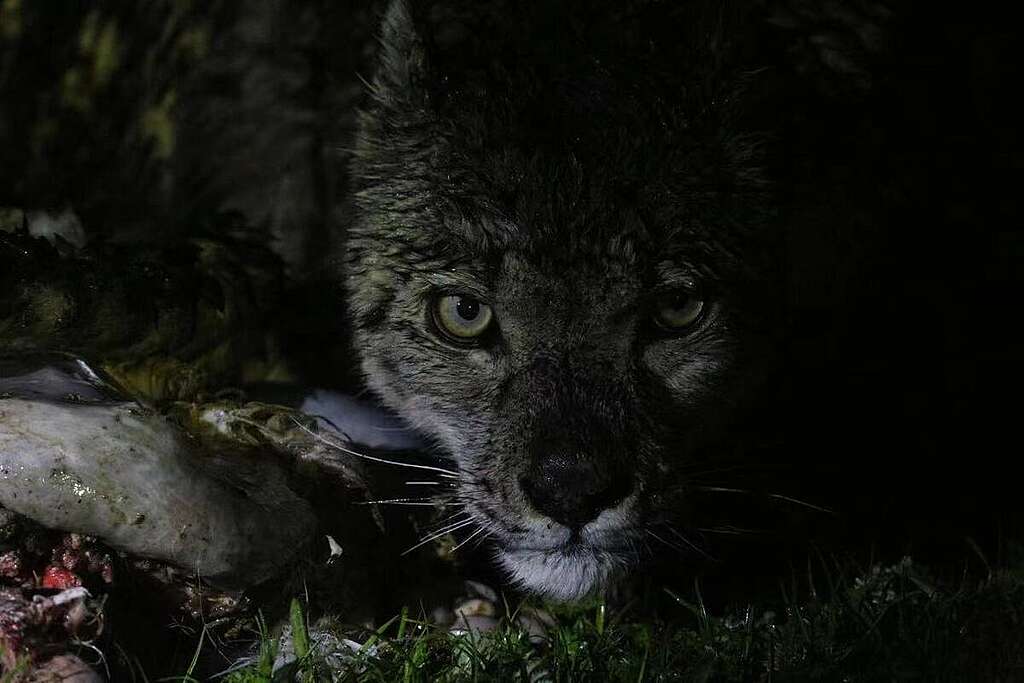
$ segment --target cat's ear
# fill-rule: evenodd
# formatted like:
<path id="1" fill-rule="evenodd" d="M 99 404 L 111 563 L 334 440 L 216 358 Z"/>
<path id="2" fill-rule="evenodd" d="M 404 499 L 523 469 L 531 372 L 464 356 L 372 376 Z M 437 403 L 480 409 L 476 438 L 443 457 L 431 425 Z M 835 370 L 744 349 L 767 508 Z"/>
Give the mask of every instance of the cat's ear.
<path id="1" fill-rule="evenodd" d="M 392 106 L 396 104 L 421 102 L 427 93 L 426 82 L 428 68 L 425 44 L 412 7 L 408 0 L 392 0 L 383 16 L 379 36 L 380 47 L 377 69 L 373 84 L 373 93 L 378 102 L 385 106 Z"/>

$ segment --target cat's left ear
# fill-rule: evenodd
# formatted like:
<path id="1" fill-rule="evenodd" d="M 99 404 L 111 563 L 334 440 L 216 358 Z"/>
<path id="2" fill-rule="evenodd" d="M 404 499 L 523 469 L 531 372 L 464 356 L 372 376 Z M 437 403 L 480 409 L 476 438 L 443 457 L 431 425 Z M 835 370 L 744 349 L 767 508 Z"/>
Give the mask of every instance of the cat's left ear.
<path id="1" fill-rule="evenodd" d="M 413 7 L 408 0 L 392 0 L 382 19 L 380 31 L 380 48 L 377 70 L 373 83 L 373 96 L 380 104 L 387 107 L 402 103 L 411 104 L 421 103 L 427 95 L 426 81 L 428 72 L 427 55 L 421 29 L 416 20 Z"/>

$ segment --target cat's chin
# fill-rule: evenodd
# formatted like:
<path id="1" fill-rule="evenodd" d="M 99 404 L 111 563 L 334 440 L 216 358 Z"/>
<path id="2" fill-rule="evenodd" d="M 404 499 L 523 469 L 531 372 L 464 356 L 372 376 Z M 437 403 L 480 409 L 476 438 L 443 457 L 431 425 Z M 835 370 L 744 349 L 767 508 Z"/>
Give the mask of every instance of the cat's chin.
<path id="1" fill-rule="evenodd" d="M 568 602 L 582 599 L 597 593 L 632 564 L 628 554 L 591 545 L 574 544 L 542 549 L 510 546 L 497 548 L 496 554 L 497 560 L 507 573 L 514 584 L 525 590 L 556 601 Z"/>

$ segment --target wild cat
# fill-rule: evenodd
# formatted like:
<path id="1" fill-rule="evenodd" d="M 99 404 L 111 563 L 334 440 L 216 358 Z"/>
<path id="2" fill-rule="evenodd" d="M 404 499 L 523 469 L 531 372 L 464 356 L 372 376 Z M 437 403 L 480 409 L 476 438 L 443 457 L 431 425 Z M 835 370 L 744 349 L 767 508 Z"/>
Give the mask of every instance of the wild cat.
<path id="1" fill-rule="evenodd" d="M 782 143 L 806 92 L 788 85 L 779 54 L 797 62 L 810 80 L 834 70 L 856 89 L 863 74 L 835 41 L 781 40 L 767 26 L 796 31 L 814 3 L 778 2 L 796 8 L 776 21 L 769 3 L 622 1 L 400 0 L 322 5 L 304 0 L 264 0 L 220 5 L 208 29 L 163 50 L 170 56 L 213 44 L 190 79 L 167 79 L 168 92 L 146 94 L 141 136 L 161 143 L 133 152 L 157 154 L 159 171 L 140 173 L 149 160 L 127 163 L 93 187 L 77 172 L 70 173 L 75 205 L 88 220 L 88 201 L 111 196 L 102 216 L 120 206 L 131 226 L 158 213 L 186 223 L 213 210 L 239 210 L 250 224 L 266 226 L 297 279 L 322 260 L 344 294 L 320 307 L 310 325 L 342 320 L 367 386 L 450 459 L 467 534 L 487 541 L 512 581 L 531 591 L 566 600 L 583 597 L 643 560 L 653 539 L 687 532 L 681 514 L 695 473 L 722 459 L 748 404 L 758 406 L 758 387 L 773 367 L 784 300 L 781 249 L 789 216 L 780 195 L 780 158 L 797 154 Z M 872 39 L 853 10 L 823 4 L 833 26 L 854 22 L 839 38 Z M 139 200 L 119 191 L 140 177 L 157 189 Z M 161 103 L 174 103 L 175 130 L 158 127 Z M 335 236 L 338 249 L 321 259 L 326 235 Z M 121 137 L 97 135 L 95 144 L 121 145 Z M 53 164 L 46 164 L 41 186 L 53 186 Z M 112 2 L 111 16 L 129 11 Z"/>
<path id="2" fill-rule="evenodd" d="M 457 497 L 470 530 L 487 540 L 512 581 L 526 589 L 562 600 L 580 599 L 641 560 L 656 530 L 672 520 L 694 466 L 706 458 L 737 405 L 753 393 L 771 358 L 770 325 L 775 309 L 772 246 L 777 215 L 764 165 L 764 131 L 750 125 L 749 72 L 733 53 L 740 10 L 720 3 L 640 3 L 598 6 L 584 3 L 417 3 L 400 0 L 387 7 L 381 27 L 379 62 L 357 127 L 349 169 L 351 196 L 346 208 L 343 277 L 356 351 L 369 388 L 450 457 L 458 472 Z"/>

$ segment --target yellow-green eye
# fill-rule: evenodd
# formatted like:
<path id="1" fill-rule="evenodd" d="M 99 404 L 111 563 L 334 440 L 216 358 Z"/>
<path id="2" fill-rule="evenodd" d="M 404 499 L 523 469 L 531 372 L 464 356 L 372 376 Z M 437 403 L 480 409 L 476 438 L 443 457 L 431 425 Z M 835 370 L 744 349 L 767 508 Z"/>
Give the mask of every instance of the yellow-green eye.
<path id="1" fill-rule="evenodd" d="M 654 316 L 657 324 L 664 329 L 670 331 L 680 331 L 692 325 L 699 319 L 704 308 L 704 302 L 698 291 L 683 291 L 675 294 L 661 302 Z"/>
<path id="2" fill-rule="evenodd" d="M 458 341 L 469 341 L 483 334 L 489 327 L 493 318 L 492 308 L 469 295 L 441 295 L 433 303 L 433 314 L 435 322 L 441 331 Z"/>

